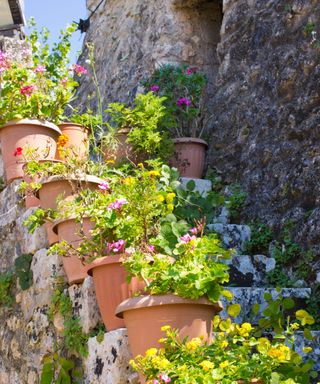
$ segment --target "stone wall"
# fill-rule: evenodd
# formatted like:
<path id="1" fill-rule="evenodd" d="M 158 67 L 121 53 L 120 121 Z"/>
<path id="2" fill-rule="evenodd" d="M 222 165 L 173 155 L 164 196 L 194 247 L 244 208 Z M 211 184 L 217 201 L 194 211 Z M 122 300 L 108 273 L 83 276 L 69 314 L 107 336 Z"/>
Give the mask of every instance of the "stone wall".
<path id="1" fill-rule="evenodd" d="M 208 104 L 214 117 L 210 131 L 209 165 L 220 172 L 227 182 L 238 182 L 248 194 L 247 219 L 258 218 L 276 227 L 285 220 L 292 219 L 297 222 L 296 238 L 320 252 L 319 239 L 320 223 L 319 188 L 320 165 L 319 140 L 320 136 L 319 87 L 320 68 L 319 63 L 320 32 L 318 22 L 320 15 L 320 3 L 316 0 L 292 0 L 288 2 L 273 0 L 223 0 L 223 10 L 219 1 L 192 0 L 188 1 L 170 0 L 155 2 L 136 0 L 107 0 L 94 16 L 85 40 L 96 44 L 96 66 L 104 102 L 130 100 L 138 89 L 139 81 L 157 65 L 164 62 L 185 63 L 202 67 L 210 78 Z M 79 93 L 82 106 L 92 90 L 88 83 L 83 83 Z M 93 10 L 98 0 L 88 0 L 88 7 Z M 84 52 L 82 63 L 87 58 Z"/>

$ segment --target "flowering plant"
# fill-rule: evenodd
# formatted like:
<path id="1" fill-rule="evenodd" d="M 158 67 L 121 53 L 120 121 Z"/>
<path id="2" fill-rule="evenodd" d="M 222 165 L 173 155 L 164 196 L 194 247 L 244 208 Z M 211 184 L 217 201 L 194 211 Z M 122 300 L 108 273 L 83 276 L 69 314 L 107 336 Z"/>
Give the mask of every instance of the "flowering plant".
<path id="1" fill-rule="evenodd" d="M 206 86 L 206 76 L 197 68 L 193 67 L 189 68 L 186 66 L 178 66 L 167 64 L 161 66 L 153 72 L 153 74 L 142 83 L 146 89 L 161 97 L 165 97 L 164 105 L 168 112 L 166 118 L 163 123 L 165 129 L 169 129 L 171 133 L 174 137 L 201 137 L 204 133 L 206 124 L 204 120 L 204 105 L 203 105 Z"/>
<path id="2" fill-rule="evenodd" d="M 230 316 L 236 316 L 240 310 L 240 306 L 233 305 L 228 308 L 230 318 L 224 319 L 217 315 L 213 320 L 215 335 L 215 339 L 211 345 L 204 343 L 202 339 L 197 337 L 190 340 L 179 338 L 177 331 L 165 325 L 161 328 L 165 333 L 165 337 L 159 340 L 163 346 L 159 349 L 151 348 L 145 352 L 145 356 L 140 355 L 130 362 L 134 369 L 141 372 L 147 380 L 148 384 L 174 383 L 179 384 L 202 383 L 209 384 L 213 383 L 226 384 L 247 384 L 251 383 L 262 384 L 270 383 L 281 384 L 298 384 L 309 383 L 317 374 L 311 371 L 312 362 L 304 363 L 301 356 L 294 349 L 294 333 L 301 326 L 297 323 L 288 324 L 281 338 L 277 337 L 270 338 L 257 336 L 255 328 L 249 323 L 234 324 Z M 304 353 L 310 352 L 313 348 L 305 347 Z M 299 320 L 303 326 L 303 321 Z"/>
<path id="3" fill-rule="evenodd" d="M 16 60 L 12 57 L 4 52 L 0 52 L 0 126 L 11 120 L 26 118 L 44 119 L 53 122 L 58 122 L 63 113 L 65 107 L 74 95 L 74 91 L 78 84 L 74 78 L 75 75 L 80 76 L 86 73 L 86 69 L 76 64 L 70 67 L 68 56 L 70 49 L 70 37 L 76 29 L 76 25 L 71 25 L 61 32 L 59 42 L 54 44 L 50 52 L 48 42 L 49 33 L 47 29 L 43 29 L 40 34 L 34 27 L 27 39 L 27 43 L 30 48 L 26 48 L 22 51 L 20 60 Z M 31 27 L 35 25 L 33 20 L 31 20 Z"/>

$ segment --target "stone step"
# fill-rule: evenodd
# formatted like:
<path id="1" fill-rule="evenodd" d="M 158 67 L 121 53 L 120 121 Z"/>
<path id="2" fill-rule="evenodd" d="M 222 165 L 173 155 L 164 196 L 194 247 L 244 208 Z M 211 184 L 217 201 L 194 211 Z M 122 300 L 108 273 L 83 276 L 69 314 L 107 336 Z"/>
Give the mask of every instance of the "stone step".
<path id="1" fill-rule="evenodd" d="M 211 191 L 212 189 L 212 183 L 210 180 L 204 179 L 198 179 L 182 177 L 181 176 L 180 180 L 182 188 L 186 189 L 189 181 L 193 181 L 195 183 L 195 187 L 193 190 L 194 192 L 198 192 L 203 196 L 205 197 L 207 193 Z"/>
<path id="2" fill-rule="evenodd" d="M 19 204 L 21 200 L 21 196 L 17 193 L 21 180 L 14 180 L 11 184 L 4 189 L 0 194 L 0 228 L 9 225 L 19 217 L 22 213 L 24 209 L 22 205 Z"/>
<path id="3" fill-rule="evenodd" d="M 272 271 L 275 267 L 276 263 L 275 259 L 264 255 L 256 255 L 252 256 L 246 255 L 240 255 L 234 254 L 231 259 L 222 261 L 228 265 L 229 265 L 229 272 L 230 278 L 229 285 L 233 286 L 248 287 L 262 287 L 268 284 L 267 276 L 268 272 Z"/>
<path id="4" fill-rule="evenodd" d="M 226 287 L 233 295 L 233 299 L 229 301 L 225 298 L 221 299 L 224 309 L 221 313 L 222 317 L 228 316 L 226 309 L 230 304 L 240 304 L 241 308 L 241 313 L 236 317 L 235 321 L 239 323 L 248 321 L 254 324 L 257 324 L 258 319 L 262 317 L 262 312 L 267 306 L 266 300 L 264 298 L 264 294 L 267 292 L 271 294 L 273 299 L 277 298 L 279 294 L 276 288 L 241 287 Z M 310 288 L 282 288 L 280 291 L 284 298 L 292 298 L 296 304 L 294 311 L 305 307 L 305 302 L 311 292 Z M 260 310 L 257 316 L 252 317 L 251 313 L 254 304 L 260 304 Z"/>
<path id="5" fill-rule="evenodd" d="M 228 249 L 232 248 L 233 249 L 240 253 L 244 251 L 245 243 L 250 240 L 251 236 L 251 230 L 248 225 L 228 224 L 216 223 L 207 225 L 207 228 L 211 231 L 216 232 L 221 240 L 223 246 Z"/>

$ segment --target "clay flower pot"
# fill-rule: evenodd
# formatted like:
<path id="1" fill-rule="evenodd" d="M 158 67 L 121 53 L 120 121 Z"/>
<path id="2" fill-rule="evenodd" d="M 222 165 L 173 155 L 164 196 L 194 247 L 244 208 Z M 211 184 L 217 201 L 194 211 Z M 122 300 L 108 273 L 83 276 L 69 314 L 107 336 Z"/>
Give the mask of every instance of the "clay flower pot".
<path id="1" fill-rule="evenodd" d="M 57 209 L 57 197 L 65 198 L 64 199 L 77 193 L 75 187 L 83 189 L 87 188 L 90 189 L 97 189 L 102 180 L 96 176 L 88 175 L 81 178 L 72 178 L 66 179 L 59 175 L 55 176 L 52 176 L 42 182 L 42 187 L 38 192 L 38 196 L 40 200 L 41 208 L 46 209 Z M 53 224 L 51 223 L 46 223 L 45 226 L 46 227 L 49 245 L 51 245 L 58 242 L 58 236 L 53 232 L 52 228 Z"/>
<path id="2" fill-rule="evenodd" d="M 167 325 L 179 330 L 179 335 L 182 339 L 186 337 L 191 338 L 203 336 L 204 340 L 210 342 L 212 333 L 212 319 L 214 315 L 221 311 L 222 307 L 220 302 L 213 303 L 205 298 L 201 298 L 197 300 L 186 299 L 170 294 L 165 295 L 153 296 L 140 296 L 129 299 L 121 303 L 116 310 L 116 315 L 124 320 L 128 333 L 130 348 L 134 358 L 139 354 L 143 355 L 150 347 L 160 347 L 159 339 L 163 337 L 162 326 Z"/>
<path id="3" fill-rule="evenodd" d="M 60 129 L 55 125 L 46 121 L 26 119 L 22 119 L 9 122 L 0 128 L 0 133 L 3 159 L 5 171 L 6 182 L 9 183 L 18 178 L 22 178 L 24 174 L 22 168 L 25 163 L 23 156 L 23 150 L 27 148 L 34 149 L 36 154 L 39 158 L 54 159 L 57 147 L 56 141 L 61 133 Z"/>
<path id="4" fill-rule="evenodd" d="M 87 271 L 89 275 L 93 276 L 94 283 L 97 300 L 102 318 L 108 331 L 126 327 L 122 318 L 116 317 L 115 311 L 119 304 L 125 300 L 131 297 L 135 294 L 144 292 L 145 283 L 137 278 L 133 278 L 129 285 L 126 281 L 127 273 L 120 259 L 125 255 L 122 254 L 114 256 L 108 256 L 97 259 L 87 266 Z"/>
<path id="5" fill-rule="evenodd" d="M 91 238 L 90 230 L 94 228 L 94 223 L 88 218 L 84 218 L 82 223 L 77 222 L 72 218 L 67 218 L 55 222 L 52 228 L 53 232 L 58 235 L 58 242 L 65 241 L 71 245 L 76 248 L 81 244 L 82 238 L 80 235 L 80 231 L 83 231 L 84 237 Z M 66 257 L 62 257 L 63 265 L 65 271 L 67 276 L 68 281 L 69 285 L 83 282 L 87 275 L 86 268 L 78 257 L 73 255 Z"/>
<path id="6" fill-rule="evenodd" d="M 88 129 L 78 124 L 70 122 L 66 122 L 58 125 L 62 133 L 68 137 L 68 141 L 64 147 L 71 150 L 72 155 L 77 156 L 77 158 L 84 160 L 88 158 L 89 154 L 88 130 Z M 57 148 L 56 159 L 63 160 L 60 156 Z"/>
<path id="7" fill-rule="evenodd" d="M 170 161 L 170 166 L 177 168 L 179 172 L 181 177 L 195 178 L 198 179 L 202 178 L 203 173 L 204 169 L 206 152 L 208 145 L 204 140 L 196 138 L 178 138 L 173 140 L 175 148 L 174 154 Z"/>

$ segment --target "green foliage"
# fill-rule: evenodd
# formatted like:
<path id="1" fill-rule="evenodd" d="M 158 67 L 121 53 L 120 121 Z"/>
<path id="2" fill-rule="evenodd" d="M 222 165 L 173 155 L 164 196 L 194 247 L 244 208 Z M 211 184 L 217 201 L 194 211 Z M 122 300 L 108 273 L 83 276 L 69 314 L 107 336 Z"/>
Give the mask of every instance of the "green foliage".
<path id="1" fill-rule="evenodd" d="M 97 343 L 102 343 L 104 339 L 104 334 L 105 336 L 106 330 L 105 325 L 101 323 L 99 323 L 90 333 L 90 338 L 92 337 L 96 337 L 96 340 L 99 342 Z"/>
<path id="2" fill-rule="evenodd" d="M 56 216 L 56 212 L 50 209 L 46 210 L 45 210 L 41 208 L 37 208 L 31 215 L 29 215 L 27 219 L 23 221 L 23 225 L 27 227 L 30 233 L 34 233 L 36 229 L 42 225 L 48 220 L 53 220 Z"/>
<path id="3" fill-rule="evenodd" d="M 266 225 L 258 221 L 254 222 L 250 225 L 251 231 L 251 236 L 250 240 L 245 243 L 244 252 L 246 254 L 252 255 L 261 254 L 269 254 L 269 245 L 273 238 L 273 233 L 271 229 Z"/>
<path id="4" fill-rule="evenodd" d="M 6 185 L 4 180 L 1 176 L 0 179 L 0 191 L 1 193 L 4 189 Z"/>
<path id="5" fill-rule="evenodd" d="M 241 191 L 241 189 L 239 185 L 234 185 L 230 187 L 231 193 L 231 195 L 227 197 L 226 206 L 229 210 L 230 220 L 234 223 L 235 223 L 239 222 L 241 214 L 242 213 L 247 195 L 245 192 Z"/>
<path id="6" fill-rule="evenodd" d="M 40 380 L 40 384 L 77 384 L 81 382 L 78 379 L 82 376 L 79 371 L 75 369 L 75 365 L 74 361 L 60 356 L 58 353 L 53 353 L 55 354 L 44 356 L 44 362 L 42 372 Z"/>
<path id="7" fill-rule="evenodd" d="M 315 23 L 311 22 L 308 22 L 303 29 L 304 34 L 307 36 L 311 35 L 312 32 L 315 31 L 316 26 Z"/>
<path id="8" fill-rule="evenodd" d="M 15 281 L 14 276 L 14 274 L 10 272 L 6 272 L 4 273 L 0 273 L 0 305 L 2 306 L 9 307 L 13 304 L 14 300 L 14 298 L 11 291 L 13 287 Z"/>
<path id="9" fill-rule="evenodd" d="M 31 269 L 31 264 L 33 256 L 32 254 L 24 254 L 20 256 L 15 260 L 15 273 L 18 279 L 21 289 L 24 290 L 28 289 L 32 284 L 33 282 L 33 273 Z"/>
<path id="10" fill-rule="evenodd" d="M 165 97 L 164 105 L 167 111 L 166 119 L 163 122 L 164 129 L 169 130 L 173 136 L 178 137 L 200 137 L 203 135 L 205 128 L 203 104 L 204 100 L 204 95 L 207 82 L 205 75 L 194 68 L 181 67 L 169 64 L 165 64 L 158 67 L 151 76 L 142 82 L 148 92 L 153 90 L 155 85 L 160 89 L 152 91 L 161 97 Z M 183 98 L 187 99 L 190 105 L 185 104 L 180 106 L 176 103 Z"/>
<path id="11" fill-rule="evenodd" d="M 319 315 L 320 311 L 320 283 L 316 283 L 311 289 L 311 293 L 309 297 L 306 302 L 307 304 L 306 308 L 309 313 L 315 318 L 315 321 L 314 328 L 319 330 L 320 328 L 320 319 Z"/>
<path id="12" fill-rule="evenodd" d="M 124 104 L 114 103 L 109 104 L 108 109 L 105 111 L 111 120 L 109 127 L 109 135 L 104 139 L 110 144 L 116 137 L 117 131 L 123 128 L 130 128 L 127 140 L 127 142 L 132 143 L 136 152 L 144 154 L 150 157 L 165 159 L 169 158 L 173 151 L 173 144 L 164 130 L 160 128 L 161 123 L 167 114 L 165 106 L 163 105 L 165 98 L 156 97 L 152 92 L 145 94 L 138 94 L 135 99 L 133 107 L 126 107 Z"/>

